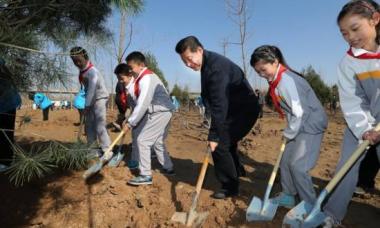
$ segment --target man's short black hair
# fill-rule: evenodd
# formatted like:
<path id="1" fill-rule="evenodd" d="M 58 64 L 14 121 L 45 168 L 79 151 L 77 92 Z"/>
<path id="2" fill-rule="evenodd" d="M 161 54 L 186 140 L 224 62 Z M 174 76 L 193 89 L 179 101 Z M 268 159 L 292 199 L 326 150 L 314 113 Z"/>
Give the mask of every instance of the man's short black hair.
<path id="1" fill-rule="evenodd" d="M 135 51 L 131 53 L 125 58 L 126 62 L 133 61 L 137 63 L 143 63 L 144 65 L 146 64 L 145 61 L 146 60 L 144 55 L 141 52 Z"/>
<path id="2" fill-rule="evenodd" d="M 79 46 L 77 46 L 72 48 L 71 48 L 70 52 L 70 56 L 77 56 L 81 55 L 86 59 L 84 60 L 89 60 L 89 57 L 87 51 L 83 48 Z"/>
<path id="3" fill-rule="evenodd" d="M 117 65 L 114 71 L 115 74 L 117 75 L 121 74 L 122 75 L 129 75 L 133 72 L 132 71 L 131 67 L 124 63 L 120 63 L 122 64 Z"/>
<path id="4" fill-rule="evenodd" d="M 203 49 L 203 46 L 198 39 L 194 36 L 189 36 L 180 40 L 177 44 L 175 48 L 175 49 L 178 54 L 182 54 L 183 53 L 188 49 L 190 49 L 191 52 L 195 52 L 199 46 L 200 47 Z"/>

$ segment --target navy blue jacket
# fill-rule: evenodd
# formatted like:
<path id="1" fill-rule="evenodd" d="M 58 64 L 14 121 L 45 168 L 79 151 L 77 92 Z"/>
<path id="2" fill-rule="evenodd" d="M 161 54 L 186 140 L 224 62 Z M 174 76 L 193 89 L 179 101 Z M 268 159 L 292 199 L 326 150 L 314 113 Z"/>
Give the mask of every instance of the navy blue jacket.
<path id="1" fill-rule="evenodd" d="M 259 107 L 257 98 L 254 92 L 240 67 L 225 57 L 216 53 L 210 51 L 204 50 L 202 67 L 201 72 L 201 95 L 207 108 L 209 108 L 211 115 L 211 126 L 209 132 L 208 140 L 218 142 L 221 140 L 235 143 L 245 136 L 250 130 L 257 118 L 259 111 Z"/>

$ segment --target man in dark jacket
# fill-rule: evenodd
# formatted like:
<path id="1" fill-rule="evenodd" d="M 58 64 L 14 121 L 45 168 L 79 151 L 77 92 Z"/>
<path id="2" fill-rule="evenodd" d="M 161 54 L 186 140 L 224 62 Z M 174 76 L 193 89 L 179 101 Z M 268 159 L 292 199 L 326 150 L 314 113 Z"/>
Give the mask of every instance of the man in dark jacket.
<path id="1" fill-rule="evenodd" d="M 211 125 L 208 137 L 208 144 L 212 152 L 212 156 L 214 161 L 216 177 L 221 183 L 221 189 L 213 194 L 214 198 L 221 199 L 232 196 L 238 195 L 239 187 L 239 176 L 245 176 L 245 171 L 240 161 L 237 151 L 237 143 L 249 132 L 256 121 L 259 111 L 258 101 L 242 70 L 234 63 L 225 57 L 213 52 L 205 50 L 197 38 L 193 36 L 189 36 L 179 41 L 176 47 L 176 51 L 181 57 L 186 66 L 196 71 L 201 71 L 201 95 L 208 110 L 209 108 L 211 115 Z"/>

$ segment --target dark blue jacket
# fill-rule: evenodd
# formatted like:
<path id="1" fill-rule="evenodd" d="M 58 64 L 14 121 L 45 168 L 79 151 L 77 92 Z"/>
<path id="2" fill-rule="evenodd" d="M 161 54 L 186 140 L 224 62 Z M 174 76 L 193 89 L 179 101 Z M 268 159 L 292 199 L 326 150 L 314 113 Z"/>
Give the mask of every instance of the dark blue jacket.
<path id="1" fill-rule="evenodd" d="M 210 51 L 204 50 L 202 67 L 201 72 L 201 95 L 207 108 L 209 108 L 211 115 L 211 125 L 208 138 L 209 141 L 220 141 L 237 142 L 248 133 L 256 120 L 259 112 L 259 107 L 257 98 L 249 83 L 240 67 L 225 57 L 216 53 Z"/>
<path id="2" fill-rule="evenodd" d="M 21 98 L 17 90 L 12 83 L 8 80 L 2 79 L 0 77 L 0 113 L 5 113 L 14 110 L 20 106 L 21 106 Z"/>

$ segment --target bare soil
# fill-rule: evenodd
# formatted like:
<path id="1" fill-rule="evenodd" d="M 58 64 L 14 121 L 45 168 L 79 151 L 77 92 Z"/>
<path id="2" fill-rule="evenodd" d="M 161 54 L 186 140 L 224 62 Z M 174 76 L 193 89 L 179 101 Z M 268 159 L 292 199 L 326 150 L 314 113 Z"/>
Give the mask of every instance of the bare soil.
<path id="1" fill-rule="evenodd" d="M 207 130 L 201 126 L 201 120 L 196 111 L 185 113 L 176 113 L 173 118 L 167 142 L 167 146 L 175 166 L 176 176 L 168 178 L 159 172 L 160 165 L 153 159 L 153 185 L 134 187 L 126 184 L 127 180 L 133 177 L 133 173 L 126 167 L 124 162 L 117 168 L 106 168 L 94 178 L 85 184 L 81 176 L 84 171 L 70 172 L 58 171 L 42 180 L 35 181 L 20 188 L 16 188 L 9 184 L 5 174 L 0 175 L 0 227 L 145 227 L 184 227 L 169 220 L 175 211 L 187 212 L 191 203 L 191 197 L 205 152 Z M 220 187 L 214 176 L 213 164 L 210 164 L 198 205 L 197 211 L 206 211 L 211 212 L 202 227 L 281 227 L 283 217 L 287 210 L 281 208 L 272 222 L 246 223 L 245 214 L 247 206 L 254 195 L 262 198 L 281 143 L 281 130 L 286 124 L 274 114 L 268 111 L 251 132 L 240 144 L 241 157 L 247 171 L 247 177 L 241 178 L 241 193 L 239 197 L 223 200 L 214 200 L 209 196 Z M 42 111 L 20 110 L 17 114 L 17 124 L 16 141 L 22 145 L 34 144 L 52 140 L 68 143 L 75 142 L 78 127 L 73 124 L 78 122 L 78 113 L 74 110 L 59 110 L 50 112 L 49 122 L 42 122 Z M 332 176 L 338 159 L 345 123 L 340 114 L 335 117 L 330 117 L 329 127 L 325 134 L 318 164 L 312 171 L 316 188 L 320 191 Z M 377 178 L 376 191 L 361 198 L 353 198 L 344 222 L 345 227 L 380 227 L 380 174 Z M 32 121 L 19 127 L 23 115 L 31 115 Z M 109 122 L 115 119 L 116 111 L 107 113 Z M 126 137 L 125 148 L 130 154 L 130 137 Z M 280 190 L 278 181 L 273 191 L 277 192 Z M 111 138 L 115 138 L 117 133 L 110 132 Z"/>

